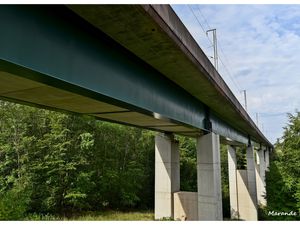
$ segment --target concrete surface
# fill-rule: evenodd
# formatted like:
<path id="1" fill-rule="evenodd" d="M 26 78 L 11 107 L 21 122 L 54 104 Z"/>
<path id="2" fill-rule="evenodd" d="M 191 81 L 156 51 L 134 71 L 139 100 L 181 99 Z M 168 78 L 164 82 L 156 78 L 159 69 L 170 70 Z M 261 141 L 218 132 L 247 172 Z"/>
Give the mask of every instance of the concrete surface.
<path id="1" fill-rule="evenodd" d="M 267 148 L 265 151 L 266 166 L 266 171 L 269 171 L 269 162 L 270 152 Z"/>
<path id="2" fill-rule="evenodd" d="M 250 215 L 251 220 L 257 220 L 257 194 L 256 175 L 255 163 L 254 152 L 254 146 L 250 145 L 252 146 L 248 146 L 246 150 L 246 158 L 247 168 L 246 172 L 247 176 L 247 181 L 245 184 L 247 188 L 247 191 L 251 200 L 252 201 L 248 204 L 248 208 L 251 207 L 249 212 L 251 216 Z M 239 204 L 243 204 L 243 201 L 239 200 Z M 241 211 L 241 209 L 239 206 L 239 210 L 242 217 Z M 243 180 L 245 181 L 244 177 Z"/>
<path id="3" fill-rule="evenodd" d="M 266 201 L 265 197 L 266 191 L 265 175 L 266 167 L 265 156 L 265 152 L 263 149 L 259 149 L 261 150 L 257 151 L 257 155 L 259 160 L 256 162 L 258 162 L 256 166 L 257 168 L 256 178 L 257 186 L 257 196 L 258 204 L 265 206 L 266 206 Z"/>
<path id="4" fill-rule="evenodd" d="M 237 183 L 238 195 L 237 193 L 238 200 L 239 218 L 240 220 L 253 221 L 257 221 L 257 210 L 256 205 L 253 201 L 251 196 L 249 192 L 249 186 L 247 170 L 237 170 Z"/>
<path id="5" fill-rule="evenodd" d="M 247 173 L 248 189 L 249 193 L 254 204 L 255 205 L 257 205 L 257 195 L 256 176 L 255 166 L 254 151 L 254 147 L 252 146 L 248 146 L 246 152 Z"/>
<path id="6" fill-rule="evenodd" d="M 172 193 L 180 190 L 180 177 L 179 156 L 179 152 L 178 143 L 175 143 L 173 135 L 168 135 L 158 134 L 155 138 L 155 219 L 169 218 L 173 218 L 174 214 L 173 194 Z"/>
<path id="7" fill-rule="evenodd" d="M 227 146 L 228 154 L 228 165 L 229 185 L 230 205 L 231 219 L 238 219 L 239 215 L 238 208 L 238 203 L 237 184 L 237 166 L 236 151 L 235 147 L 229 145 Z"/>
<path id="8" fill-rule="evenodd" d="M 189 221 L 197 221 L 198 219 L 198 196 L 197 192 L 186 192 L 180 191 L 182 192 L 176 192 L 173 194 L 174 198 L 174 220 Z"/>
<path id="9" fill-rule="evenodd" d="M 222 212 L 222 204 L 221 181 L 221 175 L 220 154 L 220 150 L 219 135 L 212 133 L 210 133 L 198 138 L 197 139 L 197 171 L 198 193 L 198 214 L 199 220 L 222 220 L 223 217 Z"/>

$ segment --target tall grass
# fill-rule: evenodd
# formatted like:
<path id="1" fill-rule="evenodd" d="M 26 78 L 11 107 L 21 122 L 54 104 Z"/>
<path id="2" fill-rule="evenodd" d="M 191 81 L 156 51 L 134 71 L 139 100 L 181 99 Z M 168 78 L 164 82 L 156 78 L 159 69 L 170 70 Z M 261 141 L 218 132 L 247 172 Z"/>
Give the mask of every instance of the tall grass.
<path id="1" fill-rule="evenodd" d="M 33 214 L 29 215 L 24 219 L 27 220 L 33 221 L 31 220 L 40 221 L 46 221 L 44 220 L 51 221 L 150 221 L 154 220 L 154 214 L 152 211 L 148 211 L 126 212 L 116 211 L 110 210 L 112 211 L 94 212 L 86 212 L 80 215 L 75 215 L 69 218 L 65 217 L 56 216 L 47 214 L 48 215 Z"/>

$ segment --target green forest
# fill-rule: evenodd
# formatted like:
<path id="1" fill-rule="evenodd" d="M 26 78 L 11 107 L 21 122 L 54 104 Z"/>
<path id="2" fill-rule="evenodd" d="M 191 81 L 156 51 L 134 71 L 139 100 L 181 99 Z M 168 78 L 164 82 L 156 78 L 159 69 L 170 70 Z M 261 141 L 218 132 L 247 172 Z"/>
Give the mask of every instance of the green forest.
<path id="1" fill-rule="evenodd" d="M 118 210 L 126 212 L 134 212 L 146 210 L 153 212 L 154 204 L 154 140 L 155 132 L 101 121 L 91 117 L 51 111 L 12 103 L 0 100 L 0 220 L 24 220 L 48 218 L 68 218 L 88 212 Z M 300 217 L 275 217 L 268 216 L 268 210 L 300 212 L 300 170 L 299 166 L 300 136 L 300 112 L 294 115 L 288 115 L 289 123 L 285 128 L 283 136 L 276 144 L 270 160 L 270 172 L 266 174 L 268 207 L 260 209 L 260 220 L 294 220 Z M 181 191 L 197 191 L 196 156 L 195 140 L 187 137 L 176 136 L 180 143 Z M 223 212 L 225 218 L 230 218 L 227 155 L 226 146 L 221 145 Z M 238 149 L 239 168 L 245 165 L 243 155 L 244 149 Z"/>

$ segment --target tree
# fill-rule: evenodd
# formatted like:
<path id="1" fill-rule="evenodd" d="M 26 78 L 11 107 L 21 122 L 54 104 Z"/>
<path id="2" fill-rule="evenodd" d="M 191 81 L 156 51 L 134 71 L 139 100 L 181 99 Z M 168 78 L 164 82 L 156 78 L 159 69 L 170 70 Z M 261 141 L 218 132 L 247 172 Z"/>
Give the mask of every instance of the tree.
<path id="1" fill-rule="evenodd" d="M 180 189 L 184 191 L 198 192 L 197 191 L 197 160 L 196 143 L 195 139 L 190 138 L 181 136 L 176 136 L 176 138 L 179 142 L 180 156 Z"/>
<path id="2" fill-rule="evenodd" d="M 284 133 L 282 139 L 275 144 L 275 151 L 271 154 L 269 172 L 266 173 L 266 177 L 267 207 L 265 210 L 265 219 L 276 220 L 294 220 L 299 219 L 300 207 L 300 158 L 300 113 L 296 111 L 296 115 L 288 114 L 289 121 L 288 125 L 284 129 Z M 293 211 L 297 213 L 299 217 L 291 216 L 267 216 L 268 212 L 273 210 L 277 212 L 288 212 Z"/>
<path id="3" fill-rule="evenodd" d="M 84 210 L 101 210 L 107 208 L 130 208 L 139 207 L 146 208 L 153 207 L 154 167 L 154 133 L 149 131 L 99 121 L 91 117 L 66 114 L 0 101 L 0 157 L 1 161 L 0 168 L 0 205 L 6 205 L 2 215 L 11 218 L 6 212 L 13 212 L 15 199 L 21 200 L 20 193 L 26 193 L 20 190 L 27 190 L 22 210 L 18 210 L 20 219 L 24 213 L 38 213 L 67 214 Z M 21 201 L 17 202 L 21 207 Z M 8 206 L 13 210 L 7 210 Z M 11 216 L 17 218 L 16 214 Z"/>
<path id="4" fill-rule="evenodd" d="M 154 165 L 155 161 L 154 152 L 154 138 L 155 132 L 101 121 L 91 117 L 71 114 L 66 114 L 0 101 L 0 219 L 22 219 L 28 214 L 58 214 L 66 215 L 75 214 L 81 211 L 115 209 L 129 210 L 134 209 L 154 209 Z M 197 192 L 197 164 L 195 139 L 180 136 L 176 136 L 180 143 L 181 171 L 181 190 Z M 223 196 L 228 203 L 227 150 L 222 147 L 221 155 L 222 169 L 222 180 Z"/>

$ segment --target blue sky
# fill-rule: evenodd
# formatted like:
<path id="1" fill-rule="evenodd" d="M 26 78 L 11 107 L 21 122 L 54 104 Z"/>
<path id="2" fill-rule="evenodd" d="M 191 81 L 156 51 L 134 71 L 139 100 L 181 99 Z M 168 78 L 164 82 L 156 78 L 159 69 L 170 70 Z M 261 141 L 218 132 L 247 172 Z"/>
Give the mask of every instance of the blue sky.
<path id="1" fill-rule="evenodd" d="M 258 113 L 258 126 L 273 144 L 283 133 L 283 128 L 288 122 L 286 112 L 295 113 L 296 109 L 300 109 L 300 5 L 206 5 L 172 5 L 173 8 L 208 57 L 213 55 L 213 49 L 208 39 L 203 30 L 207 30 L 210 28 L 216 28 L 219 48 L 218 50 L 222 63 L 219 59 L 219 72 L 238 99 L 244 104 L 243 96 L 240 91 L 245 89 L 247 92 L 247 98 L 248 112 L 255 123 L 256 121 L 256 113 Z M 202 29 L 192 12 L 193 11 L 203 28 Z"/>

